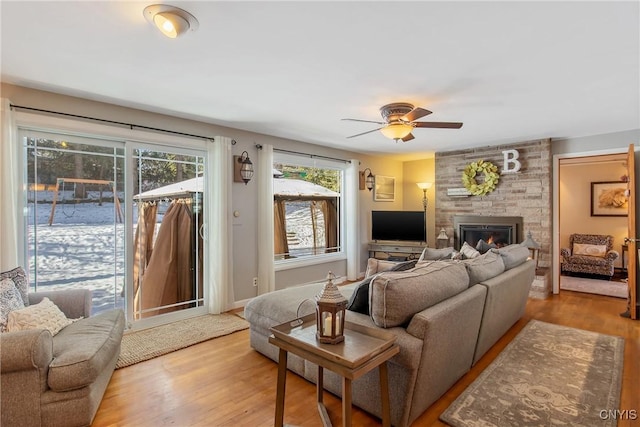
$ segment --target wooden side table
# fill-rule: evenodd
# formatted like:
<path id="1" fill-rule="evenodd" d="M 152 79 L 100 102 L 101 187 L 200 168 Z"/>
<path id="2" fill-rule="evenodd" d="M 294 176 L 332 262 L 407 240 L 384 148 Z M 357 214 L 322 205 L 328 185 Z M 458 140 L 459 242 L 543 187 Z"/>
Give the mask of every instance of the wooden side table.
<path id="1" fill-rule="evenodd" d="M 317 392 L 317 406 L 324 426 L 331 426 L 331 422 L 323 400 L 324 391 L 323 382 L 324 369 L 328 369 L 342 376 L 342 414 L 343 426 L 351 426 L 352 394 L 352 381 L 374 369 L 379 368 L 383 422 L 383 426 L 390 427 L 390 409 L 388 389 L 388 375 L 386 362 L 400 351 L 395 341 L 395 336 L 388 332 L 355 324 L 350 322 L 345 322 L 345 341 L 336 345 L 319 343 L 316 339 L 316 326 L 315 313 L 277 326 L 270 329 L 273 334 L 269 337 L 269 342 L 279 347 L 278 379 L 277 386 L 276 406 L 274 426 L 283 427 L 286 382 L 287 356 L 289 352 L 318 365 Z"/>

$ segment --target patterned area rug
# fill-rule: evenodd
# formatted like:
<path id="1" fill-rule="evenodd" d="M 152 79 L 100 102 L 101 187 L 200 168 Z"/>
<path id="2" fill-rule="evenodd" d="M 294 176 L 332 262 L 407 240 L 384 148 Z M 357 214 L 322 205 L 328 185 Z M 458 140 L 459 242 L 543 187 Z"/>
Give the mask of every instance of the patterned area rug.
<path id="1" fill-rule="evenodd" d="M 195 317 L 148 329 L 127 333 L 123 336 L 120 356 L 116 365 L 116 369 L 121 368 L 166 354 L 204 341 L 246 329 L 250 326 L 247 321 L 236 315 L 224 313 L 217 315 L 207 315 Z"/>
<path id="2" fill-rule="evenodd" d="M 616 420 L 601 416 L 601 411 L 619 409 L 624 342 L 622 338 L 532 320 L 480 375 L 451 405 L 439 418 L 454 427 L 499 426 L 570 426 L 574 427 L 615 426 Z"/>

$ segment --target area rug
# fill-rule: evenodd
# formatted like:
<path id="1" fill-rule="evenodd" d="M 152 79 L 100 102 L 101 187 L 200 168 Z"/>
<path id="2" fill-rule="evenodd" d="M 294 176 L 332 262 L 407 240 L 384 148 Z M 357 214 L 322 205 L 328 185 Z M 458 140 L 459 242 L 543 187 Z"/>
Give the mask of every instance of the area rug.
<path id="1" fill-rule="evenodd" d="M 439 418 L 453 427 L 526 426 L 570 426 L 574 427 L 615 426 L 617 422 L 611 417 L 602 416 L 603 411 L 619 409 L 624 343 L 623 338 L 531 320 L 515 338 L 460 396 L 459 396 Z"/>
<path id="2" fill-rule="evenodd" d="M 609 296 L 627 299 L 628 295 L 628 284 L 625 282 L 603 280 L 570 276 L 560 276 L 560 289 Z"/>
<path id="3" fill-rule="evenodd" d="M 122 368 L 172 352 L 210 339 L 230 334 L 237 331 L 249 328 L 249 323 L 238 315 L 224 313 L 217 315 L 206 315 L 178 321 L 173 323 L 139 331 L 127 333 L 123 336 L 120 356 L 116 365 L 116 369 Z"/>

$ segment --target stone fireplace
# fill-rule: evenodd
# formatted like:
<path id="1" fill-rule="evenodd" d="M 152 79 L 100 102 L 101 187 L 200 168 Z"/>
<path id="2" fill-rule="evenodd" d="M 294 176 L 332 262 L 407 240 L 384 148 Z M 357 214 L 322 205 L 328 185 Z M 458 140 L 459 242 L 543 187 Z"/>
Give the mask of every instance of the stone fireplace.
<path id="1" fill-rule="evenodd" d="M 453 217 L 454 225 L 454 246 L 458 251 L 465 241 L 474 248 L 480 240 L 484 240 L 487 244 L 494 244 L 498 247 L 506 246 L 510 244 L 523 242 L 523 218 L 514 216 L 492 216 L 470 215 L 456 215 Z"/>

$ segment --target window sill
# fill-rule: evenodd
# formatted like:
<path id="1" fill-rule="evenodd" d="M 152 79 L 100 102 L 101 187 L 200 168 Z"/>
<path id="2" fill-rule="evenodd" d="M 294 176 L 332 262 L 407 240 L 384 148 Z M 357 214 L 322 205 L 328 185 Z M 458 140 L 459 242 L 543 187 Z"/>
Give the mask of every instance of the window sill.
<path id="1" fill-rule="evenodd" d="M 338 261 L 346 260 L 347 258 L 345 253 L 336 253 L 334 254 L 330 254 L 306 257 L 299 259 L 293 259 L 274 261 L 274 271 L 282 271 L 291 269 L 304 267 Z"/>

